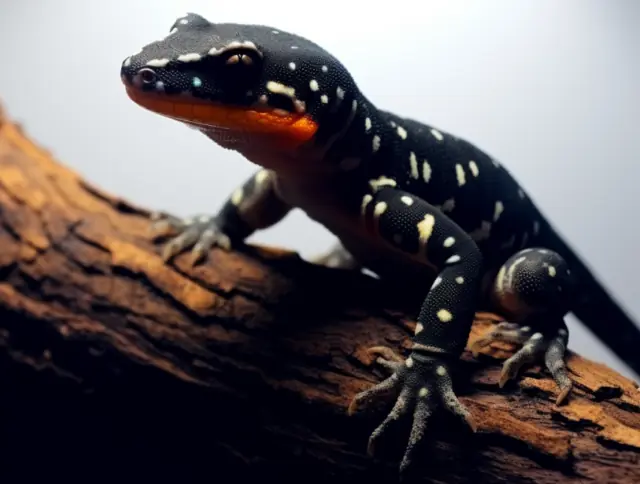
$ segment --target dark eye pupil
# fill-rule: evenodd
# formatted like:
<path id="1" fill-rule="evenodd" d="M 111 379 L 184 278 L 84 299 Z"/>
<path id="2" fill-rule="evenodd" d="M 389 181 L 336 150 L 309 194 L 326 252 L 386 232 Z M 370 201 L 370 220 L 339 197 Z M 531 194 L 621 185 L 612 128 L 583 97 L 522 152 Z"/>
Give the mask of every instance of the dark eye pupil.
<path id="1" fill-rule="evenodd" d="M 146 83 L 150 83 L 155 81 L 156 77 L 155 72 L 150 69 L 147 68 L 143 69 L 139 72 L 141 80 Z"/>

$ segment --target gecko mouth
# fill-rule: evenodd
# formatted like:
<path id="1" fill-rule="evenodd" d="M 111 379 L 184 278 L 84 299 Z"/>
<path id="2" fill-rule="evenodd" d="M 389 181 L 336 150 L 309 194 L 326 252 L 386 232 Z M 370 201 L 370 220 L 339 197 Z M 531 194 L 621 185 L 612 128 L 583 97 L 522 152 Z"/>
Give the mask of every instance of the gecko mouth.
<path id="1" fill-rule="evenodd" d="M 126 86 L 127 93 L 131 100 L 142 107 L 151 111 L 197 127 L 227 130 L 239 132 L 245 135 L 267 135 L 291 145 L 298 145 L 309 141 L 316 133 L 318 126 L 308 115 L 286 112 L 267 107 L 252 108 L 230 106 L 226 106 L 194 98 L 184 97 L 179 99 L 171 98 L 154 93 L 143 92 L 132 87 Z"/>

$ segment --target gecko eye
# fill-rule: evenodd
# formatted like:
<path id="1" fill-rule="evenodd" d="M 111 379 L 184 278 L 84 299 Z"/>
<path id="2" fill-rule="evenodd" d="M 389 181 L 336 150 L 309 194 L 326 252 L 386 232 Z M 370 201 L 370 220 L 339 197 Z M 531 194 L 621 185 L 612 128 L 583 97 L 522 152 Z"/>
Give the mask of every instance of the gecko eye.
<path id="1" fill-rule="evenodd" d="M 148 68 L 144 68 L 138 71 L 138 73 L 140 79 L 143 83 L 148 84 L 155 82 L 157 78 L 156 74 L 153 69 Z"/>

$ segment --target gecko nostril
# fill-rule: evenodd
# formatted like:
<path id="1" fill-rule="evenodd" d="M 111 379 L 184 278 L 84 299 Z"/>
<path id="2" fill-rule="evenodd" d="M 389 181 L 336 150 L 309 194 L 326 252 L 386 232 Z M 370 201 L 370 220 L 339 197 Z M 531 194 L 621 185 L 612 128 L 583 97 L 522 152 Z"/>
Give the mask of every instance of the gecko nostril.
<path id="1" fill-rule="evenodd" d="M 157 80 L 157 76 L 154 70 L 149 68 L 143 68 L 138 71 L 138 75 L 140 79 L 144 84 L 148 84 L 153 83 Z"/>

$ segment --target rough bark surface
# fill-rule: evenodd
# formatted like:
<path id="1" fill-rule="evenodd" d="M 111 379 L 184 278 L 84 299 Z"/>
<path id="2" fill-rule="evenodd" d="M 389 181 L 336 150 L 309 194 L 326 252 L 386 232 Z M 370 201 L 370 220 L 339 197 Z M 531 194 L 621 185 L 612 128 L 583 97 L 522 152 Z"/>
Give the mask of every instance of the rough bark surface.
<path id="1" fill-rule="evenodd" d="M 34 477 L 56 477 L 93 482 L 109 478 L 122 482 L 164 480 L 175 482 L 245 482 L 251 479 L 275 479 L 279 482 L 395 482 L 399 453 L 407 440 L 406 425 L 384 442 L 374 460 L 366 455 L 366 440 L 388 408 L 379 407 L 348 417 L 345 410 L 354 394 L 379 380 L 383 374 L 369 363 L 365 348 L 382 343 L 407 349 L 414 324 L 406 301 L 384 297 L 384 286 L 364 276 L 312 266 L 290 252 L 251 245 L 231 252 L 214 249 L 206 263 L 190 269 L 186 255 L 167 266 L 148 237 L 148 212 L 93 187 L 34 143 L 16 125 L 0 114 L 0 432 L 3 448 L 0 458 L 0 481 L 25 482 Z M 568 405 L 554 406 L 557 391 L 547 372 L 536 366 L 523 372 L 521 380 L 500 390 L 497 384 L 502 359 L 511 354 L 511 346 L 495 344 L 476 361 L 466 352 L 456 382 L 458 393 L 478 423 L 479 432 L 471 437 L 445 414 L 434 420 L 424 452 L 423 482 L 595 483 L 640 483 L 640 392 L 636 384 L 602 365 L 572 354 L 567 362 L 576 386 Z M 479 312 L 470 343 L 499 318 Z M 310 290 L 320 284 L 327 292 Z"/>

